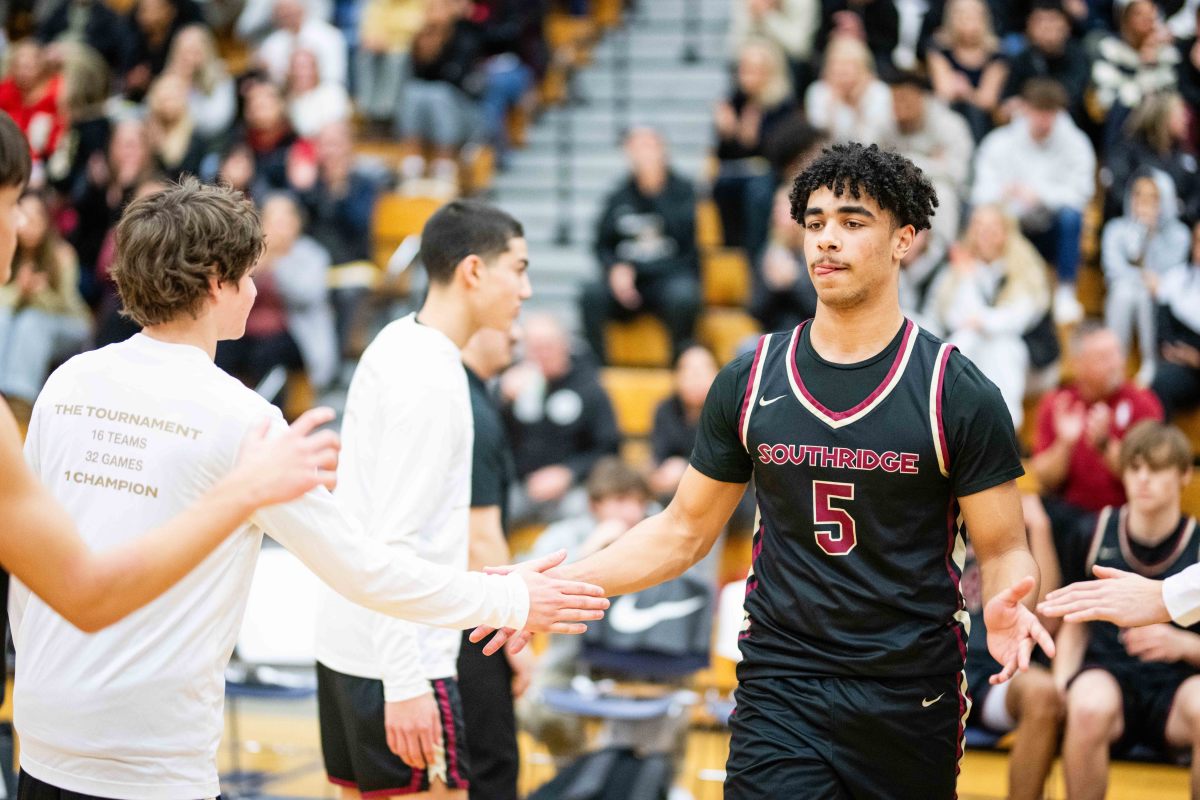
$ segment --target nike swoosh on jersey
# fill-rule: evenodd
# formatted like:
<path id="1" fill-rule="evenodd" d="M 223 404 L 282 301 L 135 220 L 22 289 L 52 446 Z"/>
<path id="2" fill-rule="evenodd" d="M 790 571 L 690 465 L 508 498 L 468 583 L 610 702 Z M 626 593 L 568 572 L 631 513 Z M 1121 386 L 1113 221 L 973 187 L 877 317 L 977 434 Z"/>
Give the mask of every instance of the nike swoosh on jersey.
<path id="1" fill-rule="evenodd" d="M 764 407 L 769 405 L 787 396 L 786 393 L 785 395 L 781 395 L 770 400 L 766 400 L 765 396 L 760 397 L 759 403 L 760 407 Z"/>
<path id="2" fill-rule="evenodd" d="M 633 634 L 643 632 L 664 621 L 681 618 L 698 610 L 704 606 L 706 600 L 702 597 L 694 597 L 677 601 L 666 601 L 644 608 L 637 607 L 635 595 L 626 595 L 617 599 L 607 613 L 607 620 L 612 629 L 620 633 Z"/>
<path id="3" fill-rule="evenodd" d="M 926 708 L 931 706 L 939 701 L 944 695 L 944 692 L 931 700 L 927 699 L 923 699 L 922 703 L 922 707 Z"/>

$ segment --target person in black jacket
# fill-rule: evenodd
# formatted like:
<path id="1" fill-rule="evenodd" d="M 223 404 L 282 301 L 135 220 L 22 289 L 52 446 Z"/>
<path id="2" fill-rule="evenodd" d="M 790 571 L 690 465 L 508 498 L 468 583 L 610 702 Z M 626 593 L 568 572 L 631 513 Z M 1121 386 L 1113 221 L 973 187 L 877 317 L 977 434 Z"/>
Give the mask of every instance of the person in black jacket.
<path id="1" fill-rule="evenodd" d="M 549 522 L 584 511 L 587 498 L 580 485 L 601 457 L 617 454 L 621 440 L 611 402 L 589 360 L 572 357 L 570 335 L 557 319 L 547 314 L 531 315 L 524 323 L 525 361 L 507 372 L 501 380 L 501 394 L 505 404 L 505 427 L 513 447 L 518 479 L 508 511 L 513 527 L 535 522 Z"/>
<path id="2" fill-rule="evenodd" d="M 1086 117 L 1082 102 L 1091 76 L 1091 64 L 1082 44 L 1072 37 L 1072 21 L 1060 0 L 1037 0 L 1029 16 L 1026 27 L 1027 44 L 1009 63 L 1010 68 L 1003 94 L 1004 100 L 1020 96 L 1026 82 L 1034 78 L 1053 78 L 1063 85 L 1070 99 L 1068 110 L 1078 124 L 1084 124 Z"/>
<path id="3" fill-rule="evenodd" d="M 674 376 L 674 392 L 657 406 L 650 438 L 655 468 L 647 480 L 653 494 L 665 504 L 673 497 L 685 470 L 694 447 L 702 409 L 709 390 L 719 370 L 719 366 L 712 352 L 701 345 L 693 345 L 685 350 L 676 360 Z"/>
<path id="4" fill-rule="evenodd" d="M 604 279 L 584 287 L 581 298 L 581 312 L 587 340 L 601 362 L 605 359 L 604 324 L 611 319 L 627 319 L 647 311 L 660 318 L 669 329 L 675 354 L 679 353 L 692 336 L 701 301 L 698 253 L 695 238 L 695 190 L 689 181 L 670 170 L 665 143 L 660 133 L 650 128 L 634 128 L 626 135 L 625 148 L 632 172 L 609 197 L 597 228 L 596 255 L 604 271 Z"/>
<path id="5" fill-rule="evenodd" d="M 75 41 L 86 44 L 98 52 L 110 68 L 119 74 L 132 65 L 135 47 L 124 19 L 101 0 L 68 0 L 59 3 L 38 28 L 35 36 L 44 44 L 59 40 Z"/>

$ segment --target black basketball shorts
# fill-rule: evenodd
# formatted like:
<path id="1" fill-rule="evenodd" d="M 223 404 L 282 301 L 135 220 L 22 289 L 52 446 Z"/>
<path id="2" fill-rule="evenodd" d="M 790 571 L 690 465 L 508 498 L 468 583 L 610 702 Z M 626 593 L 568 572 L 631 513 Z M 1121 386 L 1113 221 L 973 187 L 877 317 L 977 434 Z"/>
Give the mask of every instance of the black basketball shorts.
<path id="1" fill-rule="evenodd" d="M 317 663 L 320 735 L 326 771 L 331 783 L 357 789 L 364 798 L 409 794 L 430 790 L 429 770 L 413 770 L 388 748 L 384 723 L 384 694 L 382 681 L 342 674 Z M 446 787 L 453 789 L 467 789 L 469 785 L 469 768 L 462 705 L 456 680 L 448 678 L 430 681 L 439 707 L 446 758 Z"/>
<path id="2" fill-rule="evenodd" d="M 963 727 L 969 707 L 962 674 L 925 678 L 883 679 L 815 677 L 757 678 L 743 681 L 735 691 L 736 709 L 730 721 L 731 741 L 725 788 L 725 800 L 774 800 L 785 797 L 833 799 L 884 798 L 891 800 L 950 800 L 956 796 L 956 784 L 963 745 Z"/>

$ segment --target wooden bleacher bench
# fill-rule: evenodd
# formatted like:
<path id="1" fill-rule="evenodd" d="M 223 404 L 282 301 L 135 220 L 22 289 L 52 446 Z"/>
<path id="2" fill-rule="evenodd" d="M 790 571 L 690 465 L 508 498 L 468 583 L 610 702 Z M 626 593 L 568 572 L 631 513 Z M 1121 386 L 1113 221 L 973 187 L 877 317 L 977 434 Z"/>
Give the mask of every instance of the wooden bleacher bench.
<path id="1" fill-rule="evenodd" d="M 723 233 L 719 213 L 715 202 L 709 198 L 698 202 L 696 210 L 696 233 L 697 245 L 703 251 L 723 247 Z"/>
<path id="2" fill-rule="evenodd" d="M 710 308 L 703 312 L 697 326 L 697 339 L 712 351 L 719 364 L 726 364 L 737 355 L 738 348 L 747 340 L 760 334 L 761 329 L 757 321 L 744 311 L 734 308 Z"/>
<path id="3" fill-rule="evenodd" d="M 708 307 L 719 306 L 745 307 L 750 298 L 751 269 L 744 252 L 738 248 L 712 248 L 701 253 L 701 268 L 704 303 Z"/>
<path id="4" fill-rule="evenodd" d="M 671 363 L 672 348 L 669 334 L 664 324 L 657 318 L 647 313 L 638 316 L 628 321 L 609 321 L 605 327 L 607 359 L 609 364 L 627 367 L 669 367 Z"/>
<path id="5" fill-rule="evenodd" d="M 642 438 L 649 435 L 652 429 L 655 410 L 673 392 L 673 379 L 671 370 L 663 368 L 652 369 L 640 368 L 606 367 L 601 370 L 600 381 L 611 399 L 619 428 L 624 437 Z"/>

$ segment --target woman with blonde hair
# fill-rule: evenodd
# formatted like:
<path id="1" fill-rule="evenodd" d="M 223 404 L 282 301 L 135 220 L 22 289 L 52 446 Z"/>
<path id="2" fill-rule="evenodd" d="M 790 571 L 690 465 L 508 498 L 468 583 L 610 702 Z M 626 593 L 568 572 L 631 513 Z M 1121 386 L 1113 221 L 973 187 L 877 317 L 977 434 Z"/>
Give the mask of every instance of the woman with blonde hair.
<path id="1" fill-rule="evenodd" d="M 891 93 L 886 85 L 877 77 L 873 55 L 861 40 L 849 36 L 836 36 L 826 48 L 820 79 L 809 86 L 805 96 L 805 111 L 810 124 L 827 131 L 833 141 L 857 141 L 865 143 L 876 143 L 882 140 L 892 128 L 893 112 Z"/>
<path id="2" fill-rule="evenodd" d="M 1020 427 L 1023 415 L 1022 405 L 1031 355 L 1025 337 L 1045 320 L 1051 301 L 1046 265 L 1031 242 L 1022 235 L 1017 224 L 999 205 L 987 204 L 974 208 L 962 240 L 950 248 L 948 266 L 936 280 L 930 291 L 931 307 L 925 316 L 942 327 L 947 339 L 957 345 L 999 388 L 1016 426 Z"/>
<path id="3" fill-rule="evenodd" d="M 797 110 L 791 91 L 789 70 L 781 50 L 772 41 L 754 37 L 743 44 L 738 54 L 735 86 L 730 96 L 716 105 L 715 114 L 717 138 L 718 173 L 713 188 L 713 195 L 720 213 L 726 246 L 745 248 L 753 262 L 765 245 L 777 177 L 766 157 L 765 143 L 775 128 Z"/>
<path id="4" fill-rule="evenodd" d="M 1200 178 L 1195 157 L 1191 153 L 1189 134 L 1191 114 L 1182 96 L 1173 90 L 1150 93 L 1134 108 L 1124 126 L 1124 136 L 1110 144 L 1101 175 L 1106 187 L 1105 218 L 1120 216 L 1132 176 L 1140 170 L 1151 168 L 1160 170 L 1172 178 L 1180 204 L 1180 216 L 1191 221 L 1200 217 Z"/>
<path id="5" fill-rule="evenodd" d="M 943 24 L 935 34 L 927 56 L 930 76 L 935 94 L 966 119 L 977 143 L 993 126 L 993 120 L 1008 74 L 1008 66 L 1000 50 L 1000 42 L 994 30 L 990 11 L 985 0 L 948 0 Z"/>
<path id="6" fill-rule="evenodd" d="M 197 131 L 203 136 L 211 140 L 228 132 L 234 121 L 237 103 L 235 85 L 217 51 L 215 40 L 210 30 L 204 25 L 194 24 L 182 28 L 174 39 L 164 72 L 180 75 L 188 82 L 188 106 Z"/>
<path id="7" fill-rule="evenodd" d="M 12 265 L 12 279 L 0 289 L 0 394 L 33 404 L 53 364 L 81 350 L 90 330 L 90 314 L 77 289 L 78 265 L 75 250 L 59 236 L 52 223 L 46 199 L 41 194 L 26 193 L 18 203 L 25 222 L 17 231 L 17 246 Z"/>

